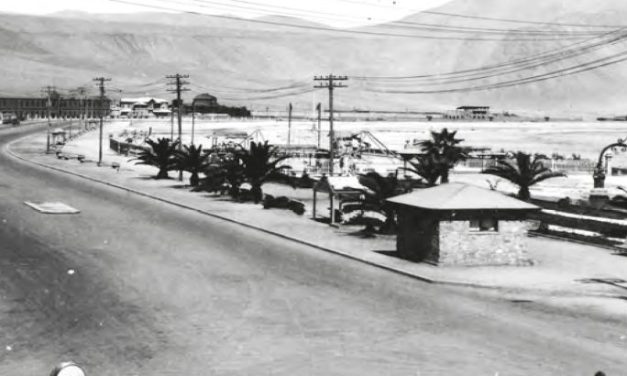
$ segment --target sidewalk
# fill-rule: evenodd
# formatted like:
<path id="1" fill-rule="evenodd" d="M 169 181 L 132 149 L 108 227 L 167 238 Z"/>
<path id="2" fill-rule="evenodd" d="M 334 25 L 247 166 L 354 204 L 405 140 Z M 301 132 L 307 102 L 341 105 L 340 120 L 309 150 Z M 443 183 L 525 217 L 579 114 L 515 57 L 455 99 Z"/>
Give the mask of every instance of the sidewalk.
<path id="1" fill-rule="evenodd" d="M 395 236 L 379 236 L 374 239 L 364 239 L 350 233 L 357 231 L 359 227 L 336 229 L 312 220 L 310 209 L 303 217 L 285 210 L 264 210 L 261 205 L 234 203 L 222 197 L 209 196 L 205 193 L 193 193 L 186 189 L 181 189 L 183 184 L 174 179 L 158 181 L 150 178 L 157 171 L 151 166 L 136 166 L 126 157 L 117 155 L 108 149 L 108 140 L 104 140 L 104 167 L 96 167 L 98 148 L 97 132 L 89 132 L 69 143 L 63 149 L 64 153 L 85 155 L 88 162 L 80 164 L 76 159 L 66 160 L 57 159 L 54 155 L 45 155 L 45 133 L 23 139 L 9 146 L 12 153 L 20 158 L 125 189 L 290 239 L 429 282 L 485 288 L 513 300 L 532 300 L 554 305 L 573 307 L 577 306 L 612 314 L 627 314 L 627 283 L 616 285 L 600 283 L 581 283 L 586 279 L 611 279 L 627 280 L 627 258 L 613 254 L 611 250 L 542 238 L 529 238 L 529 255 L 536 263 L 531 267 L 438 267 L 426 264 L 417 264 L 385 255 L 380 252 L 395 251 Z M 272 184 L 268 184 L 263 191 L 272 194 L 289 194 L 300 199 L 305 199 L 309 192 Z M 115 124 L 107 127 L 106 134 L 118 132 Z M 110 167 L 114 161 L 121 165 L 119 172 Z"/>

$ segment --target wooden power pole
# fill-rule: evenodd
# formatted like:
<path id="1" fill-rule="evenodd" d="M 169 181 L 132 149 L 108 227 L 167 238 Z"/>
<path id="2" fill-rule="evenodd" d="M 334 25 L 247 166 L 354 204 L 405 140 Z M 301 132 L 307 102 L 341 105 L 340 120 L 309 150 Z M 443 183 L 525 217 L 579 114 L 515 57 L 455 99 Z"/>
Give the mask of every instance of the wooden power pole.
<path id="1" fill-rule="evenodd" d="M 291 145 L 291 133 L 292 119 L 292 115 L 293 107 L 292 103 L 289 103 L 288 110 L 288 130 L 287 143 L 288 149 Z"/>
<path id="2" fill-rule="evenodd" d="M 102 165 L 103 148 L 103 126 L 105 107 L 104 109 L 105 97 L 105 82 L 111 81 L 111 78 L 98 77 L 93 79 L 94 81 L 98 83 L 98 86 L 100 94 L 99 107 L 100 107 L 99 112 L 99 157 L 97 165 L 100 166 Z"/>
<path id="3" fill-rule="evenodd" d="M 177 102 L 178 128 L 178 148 L 179 152 L 182 151 L 182 114 L 183 108 L 182 104 L 181 93 L 185 91 L 189 91 L 189 89 L 184 88 L 184 85 L 189 84 L 189 82 L 182 80 L 190 77 L 188 75 L 184 75 L 176 73 L 178 74 L 170 75 L 165 77 L 174 81 L 170 83 L 176 86 L 176 88 L 167 90 L 170 92 L 175 92 L 177 95 Z M 183 181 L 183 173 L 181 169 L 179 169 L 179 181 Z"/>
<path id="4" fill-rule="evenodd" d="M 47 134 L 46 153 L 50 153 L 51 149 L 51 116 L 52 100 L 51 102 L 52 93 L 56 91 L 54 86 L 47 86 L 42 89 L 42 93 L 47 97 L 46 106 L 46 111 L 48 127 L 47 128 Z"/>
<path id="5" fill-rule="evenodd" d="M 329 90 L 329 122 L 330 126 L 329 137 L 329 149 L 330 155 L 329 176 L 333 176 L 334 154 L 335 154 L 334 147 L 335 136 L 334 133 L 334 106 L 333 108 L 334 100 L 334 89 L 339 88 L 347 88 L 341 81 L 348 81 L 348 76 L 335 76 L 331 74 L 327 76 L 314 77 L 314 81 L 321 82 L 313 88 L 325 88 Z"/>
<path id="6" fill-rule="evenodd" d="M 318 137 L 317 144 L 317 148 L 320 149 L 321 145 L 321 103 L 318 103 L 316 107 L 317 113 L 317 127 Z"/>

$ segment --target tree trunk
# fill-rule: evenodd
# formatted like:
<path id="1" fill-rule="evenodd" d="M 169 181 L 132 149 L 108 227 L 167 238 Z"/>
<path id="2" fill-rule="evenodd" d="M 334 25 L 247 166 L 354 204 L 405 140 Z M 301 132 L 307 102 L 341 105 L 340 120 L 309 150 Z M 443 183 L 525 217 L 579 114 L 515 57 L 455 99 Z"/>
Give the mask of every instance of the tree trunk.
<path id="1" fill-rule="evenodd" d="M 530 200 L 530 194 L 529 187 L 520 187 L 518 195 L 519 200 L 528 201 Z"/>
<path id="2" fill-rule="evenodd" d="M 257 183 L 251 184 L 252 188 L 251 189 L 251 193 L 253 197 L 253 199 L 256 204 L 262 201 L 263 197 L 263 193 L 262 191 L 261 184 Z"/>
<path id="3" fill-rule="evenodd" d="M 164 168 L 160 168 L 158 173 L 156 177 L 156 179 L 169 179 L 168 170 Z"/>
<path id="4" fill-rule="evenodd" d="M 197 172 L 192 172 L 192 173 L 190 177 L 190 186 L 195 187 L 197 187 L 199 184 L 199 177 Z"/>
<path id="5" fill-rule="evenodd" d="M 441 175 L 441 184 L 445 184 L 449 183 L 449 170 L 447 169 L 443 169 Z"/>
<path id="6" fill-rule="evenodd" d="M 228 190 L 228 195 L 235 199 L 236 198 L 239 196 L 239 187 L 232 185 L 231 185 Z"/>
<path id="7" fill-rule="evenodd" d="M 392 234 L 396 232 L 397 226 L 397 225 L 395 217 L 395 211 L 392 209 L 384 209 L 384 214 L 385 212 L 386 219 L 384 223 L 380 228 L 380 233 L 387 234 Z"/>

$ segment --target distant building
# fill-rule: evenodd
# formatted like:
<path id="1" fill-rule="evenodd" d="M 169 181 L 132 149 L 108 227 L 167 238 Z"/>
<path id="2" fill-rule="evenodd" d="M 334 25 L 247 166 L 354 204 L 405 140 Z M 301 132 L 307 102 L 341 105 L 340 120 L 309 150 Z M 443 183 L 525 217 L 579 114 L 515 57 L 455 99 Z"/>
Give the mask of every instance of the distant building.
<path id="1" fill-rule="evenodd" d="M 184 103 L 184 113 L 192 113 L 201 114 L 205 117 L 210 114 L 213 119 L 218 115 L 228 116 L 228 118 L 233 117 L 250 117 L 251 115 L 249 110 L 244 107 L 232 107 L 219 104 L 217 98 L 207 93 L 203 93 L 195 97 L 192 101 L 192 103 Z"/>
<path id="2" fill-rule="evenodd" d="M 119 107 L 114 108 L 113 117 L 144 118 L 151 118 L 170 117 L 172 113 L 177 111 L 177 100 L 170 101 L 163 99 L 148 97 L 141 97 L 139 98 L 123 98 L 120 100 Z M 250 117 L 250 112 L 244 107 L 232 107 L 224 106 L 219 104 L 216 97 L 206 93 L 197 96 L 190 102 L 183 102 L 182 114 L 191 114 L 192 112 L 203 115 L 203 119 L 209 116 L 215 120 L 220 118 L 225 119 L 232 117 Z"/>
<path id="3" fill-rule="evenodd" d="M 161 117 L 166 117 L 171 115 L 170 105 L 168 100 L 149 97 L 144 97 L 142 98 L 122 98 L 120 102 L 119 112 L 119 116 L 124 117 L 140 118 Z"/>
<path id="4" fill-rule="evenodd" d="M 489 120 L 493 119 L 493 115 L 491 114 L 489 106 L 460 106 L 454 111 L 447 113 L 445 116 L 446 119 L 465 120 Z"/>
<path id="5" fill-rule="evenodd" d="M 209 113 L 216 109 L 219 105 L 216 97 L 211 95 L 207 93 L 204 93 L 199 95 L 194 98 L 192 104 L 195 112 L 202 113 Z"/>
<path id="6" fill-rule="evenodd" d="M 474 119 L 487 119 L 490 113 L 490 107 L 486 106 L 462 106 L 457 108 L 457 111 L 461 113 L 465 116 Z"/>
<path id="7" fill-rule="evenodd" d="M 50 101 L 45 97 L 0 97 L 0 113 L 5 114 L 5 117 L 15 117 L 20 120 L 35 119 L 41 119 L 46 118 L 49 114 L 51 118 L 63 118 L 67 119 L 87 117 L 88 118 L 97 118 L 104 111 L 105 115 L 109 114 L 111 106 L 111 101 L 106 97 L 103 102 L 98 98 L 68 98 L 62 97 L 57 93 L 52 93 Z"/>

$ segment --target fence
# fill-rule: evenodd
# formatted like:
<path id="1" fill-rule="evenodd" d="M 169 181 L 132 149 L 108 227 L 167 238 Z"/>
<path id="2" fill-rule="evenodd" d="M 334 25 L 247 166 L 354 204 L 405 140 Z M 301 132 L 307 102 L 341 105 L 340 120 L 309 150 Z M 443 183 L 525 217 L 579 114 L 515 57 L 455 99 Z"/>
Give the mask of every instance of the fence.
<path id="1" fill-rule="evenodd" d="M 545 161 L 544 165 L 554 171 L 558 171 L 568 173 L 587 173 L 592 174 L 596 164 L 595 162 L 587 159 L 575 160 L 567 159 L 569 160 L 549 160 Z M 492 159 L 486 159 L 472 158 L 460 163 L 460 166 L 474 169 L 483 170 L 496 166 L 498 160 Z M 505 161 L 514 165 L 517 163 L 513 160 L 507 159 Z"/>
<path id="2" fill-rule="evenodd" d="M 536 214 L 533 214 L 530 219 L 539 221 L 545 226 L 558 226 L 558 227 L 595 233 L 605 237 L 620 238 L 624 239 L 627 235 L 627 224 L 625 221 L 615 220 L 605 218 L 585 216 L 548 210 L 544 210 Z"/>
<path id="3" fill-rule="evenodd" d="M 109 138 L 109 146 L 111 150 L 115 151 L 119 154 L 128 155 L 130 154 L 135 155 L 147 149 L 144 147 L 119 141 L 113 138 Z"/>

